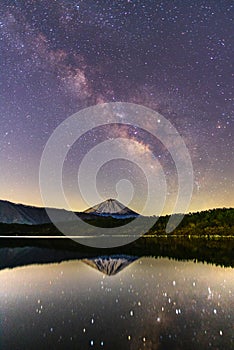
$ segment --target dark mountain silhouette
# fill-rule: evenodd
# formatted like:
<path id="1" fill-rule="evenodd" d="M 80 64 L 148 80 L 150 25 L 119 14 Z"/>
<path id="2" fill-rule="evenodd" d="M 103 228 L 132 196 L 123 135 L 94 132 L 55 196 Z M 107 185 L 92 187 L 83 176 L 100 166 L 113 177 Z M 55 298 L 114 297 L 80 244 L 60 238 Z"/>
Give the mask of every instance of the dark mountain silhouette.
<path id="1" fill-rule="evenodd" d="M 21 204 L 17 204 L 6 201 L 1 200 L 0 203 L 0 222 L 11 224 L 9 223 L 26 224 L 31 225 L 49 223 L 50 221 L 47 214 L 45 209 L 44 208 L 29 206 Z"/>
<path id="2" fill-rule="evenodd" d="M 44 224 L 51 223 L 50 219 L 47 214 L 46 208 L 41 207 L 37 207 L 20 204 L 13 203 L 8 201 L 0 200 L 0 223 L 15 224 L 38 225 Z M 68 222 L 73 220 L 72 212 L 67 211 L 63 209 L 50 208 L 50 210 L 60 214 L 55 216 L 59 217 L 59 215 L 62 219 L 64 216 Z M 74 213 L 84 219 L 88 219 L 90 217 L 85 214 L 81 212 Z"/>

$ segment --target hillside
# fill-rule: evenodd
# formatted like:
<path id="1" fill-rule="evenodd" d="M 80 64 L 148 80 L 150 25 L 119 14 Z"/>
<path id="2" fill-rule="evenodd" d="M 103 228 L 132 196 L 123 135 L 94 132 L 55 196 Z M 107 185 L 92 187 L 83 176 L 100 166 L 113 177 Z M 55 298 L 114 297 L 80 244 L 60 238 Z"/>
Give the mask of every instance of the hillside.
<path id="1" fill-rule="evenodd" d="M 190 213 L 185 215 L 181 223 L 170 235 L 199 236 L 210 236 L 214 235 L 225 236 L 234 236 L 234 208 L 222 208 L 220 209 L 215 209 L 194 213 Z M 167 222 L 168 222 L 169 216 L 164 216 L 159 218 L 155 225 L 149 230 L 148 234 L 155 235 L 161 235 L 165 234 L 165 230 Z"/>

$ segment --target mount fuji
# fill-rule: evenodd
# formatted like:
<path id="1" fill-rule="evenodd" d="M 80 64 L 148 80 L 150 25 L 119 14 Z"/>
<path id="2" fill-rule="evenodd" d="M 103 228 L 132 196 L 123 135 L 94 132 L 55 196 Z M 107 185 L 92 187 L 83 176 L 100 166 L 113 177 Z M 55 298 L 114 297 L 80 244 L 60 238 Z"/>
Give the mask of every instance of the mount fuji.
<path id="1" fill-rule="evenodd" d="M 51 223 L 45 208 L 41 207 L 35 207 L 27 205 L 13 203 L 4 200 L 0 200 L 0 223 L 13 224 L 18 224 L 35 225 Z M 98 217 L 112 217 L 117 219 L 121 219 L 132 218 L 137 217 L 139 214 L 128 208 L 118 201 L 114 199 L 109 199 L 105 201 L 88 209 L 83 212 L 73 212 L 82 219 L 93 219 Z M 67 211 L 63 209 L 49 208 L 55 212 L 61 214 L 61 218 L 64 214 L 68 221 L 72 221 L 73 219 L 72 212 Z"/>
<path id="2" fill-rule="evenodd" d="M 114 218 L 133 218 L 139 216 L 139 214 L 130 209 L 118 201 L 114 199 L 107 199 L 107 200 L 88 209 L 84 211 L 84 213 L 89 214 L 100 216 L 104 216 L 105 217 L 110 216 Z"/>

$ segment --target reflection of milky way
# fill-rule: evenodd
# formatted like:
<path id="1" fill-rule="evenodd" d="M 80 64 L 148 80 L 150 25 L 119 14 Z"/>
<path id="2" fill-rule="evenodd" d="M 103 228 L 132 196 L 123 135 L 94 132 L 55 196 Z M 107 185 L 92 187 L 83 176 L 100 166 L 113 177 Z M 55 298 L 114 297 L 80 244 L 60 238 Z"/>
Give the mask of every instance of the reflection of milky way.
<path id="1" fill-rule="evenodd" d="M 20 349 L 39 348 L 76 348 L 87 349 L 91 348 L 100 349 L 189 349 L 222 349 L 229 350 L 233 348 L 233 310 L 230 306 L 233 299 L 233 272 L 231 268 L 223 268 L 199 263 L 170 261 L 166 259 L 142 258 L 128 264 L 120 271 L 110 277 L 80 261 L 74 261 L 51 265 L 31 266 L 0 271 L 1 295 L 0 303 L 1 309 L 1 344 L 4 349 L 12 349 L 17 345 Z M 101 262 L 106 270 L 107 261 Z"/>
<path id="2" fill-rule="evenodd" d="M 167 1 L 93 1 L 52 1 L 44 0 L 37 2 L 31 0 L 10 2 L 3 0 L 0 12 L 0 47 L 2 55 L 0 92 L 2 97 L 0 111 L 1 164 L 2 164 L 0 197 L 14 201 L 39 204 L 38 170 L 40 157 L 45 143 L 55 127 L 67 117 L 85 107 L 104 102 L 122 101 L 138 103 L 152 108 L 168 118 L 178 129 L 188 146 L 194 166 L 195 174 L 195 190 L 190 210 L 196 210 L 220 206 L 233 206 L 233 136 L 231 62 L 232 54 L 231 33 L 232 5 L 230 1 L 207 2 L 200 0 L 195 2 Z M 164 165 L 164 153 L 157 152 L 149 137 L 135 131 L 128 137 L 138 141 L 128 152 L 146 152 L 145 163 L 153 162 L 149 151 L 153 149 L 158 160 Z M 87 135 L 67 172 L 71 174 L 73 165 L 79 166 L 79 157 L 86 152 L 93 140 L 91 133 Z M 75 209 L 80 210 L 86 206 L 78 194 L 75 198 L 73 188 L 68 186 L 66 191 Z M 115 174 L 116 168 L 113 163 L 112 173 Z M 74 180 L 69 176 L 68 183 Z"/>

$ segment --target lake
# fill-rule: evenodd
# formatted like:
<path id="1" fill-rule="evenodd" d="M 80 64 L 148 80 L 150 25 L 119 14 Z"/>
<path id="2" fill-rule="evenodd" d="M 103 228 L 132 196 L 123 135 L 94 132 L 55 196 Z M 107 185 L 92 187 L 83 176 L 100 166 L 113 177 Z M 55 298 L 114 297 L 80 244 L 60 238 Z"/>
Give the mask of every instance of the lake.
<path id="1" fill-rule="evenodd" d="M 140 349 L 234 349 L 234 269 L 230 267 L 223 267 L 205 263 L 189 261 L 178 261 L 166 258 L 141 257 L 126 255 L 90 257 L 57 263 L 35 264 L 11 268 L 4 267 L 0 272 L 0 348 L 5 350 L 12 349 L 111 349 Z M 14 248 L 7 252 L 8 256 L 14 256 Z M 18 253 L 17 260 L 21 261 Z"/>

